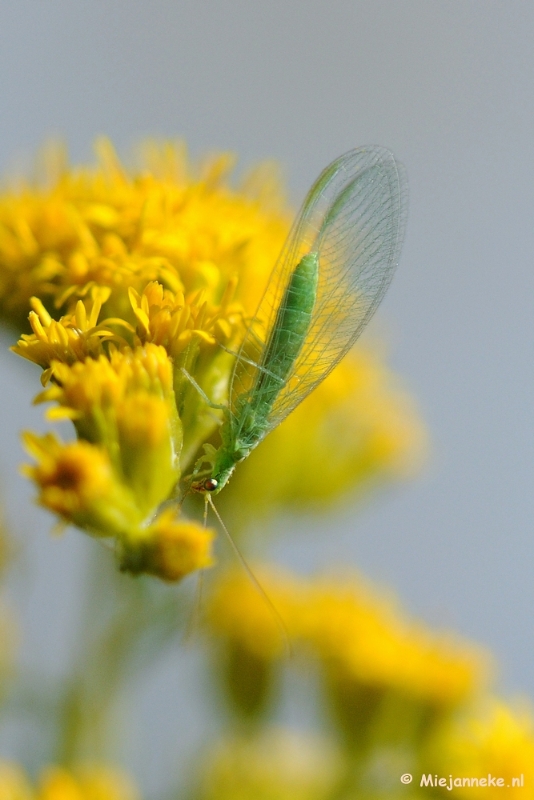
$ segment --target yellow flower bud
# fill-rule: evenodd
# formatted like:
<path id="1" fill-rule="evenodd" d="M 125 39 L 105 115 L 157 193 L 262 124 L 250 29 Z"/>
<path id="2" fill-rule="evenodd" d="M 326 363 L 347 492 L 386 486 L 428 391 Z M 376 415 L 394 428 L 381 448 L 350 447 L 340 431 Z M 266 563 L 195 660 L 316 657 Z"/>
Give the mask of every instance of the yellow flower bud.
<path id="1" fill-rule="evenodd" d="M 117 481 L 107 454 L 102 449 L 83 441 L 63 445 L 52 433 L 41 437 L 26 432 L 24 439 L 26 447 L 37 460 L 37 465 L 23 467 L 24 473 L 34 480 L 39 489 L 38 503 L 61 516 L 65 521 L 75 524 L 93 534 L 101 536 L 121 535 L 140 522 L 141 517 L 132 494 Z"/>
<path id="2" fill-rule="evenodd" d="M 141 535 L 122 540 L 121 569 L 135 573 L 148 573 L 170 582 L 178 581 L 191 572 L 209 567 L 213 564 L 212 542 L 215 537 L 215 532 L 202 526 L 196 522 L 179 516 L 174 509 L 166 509 L 158 517 L 155 522 L 143 531 Z"/>

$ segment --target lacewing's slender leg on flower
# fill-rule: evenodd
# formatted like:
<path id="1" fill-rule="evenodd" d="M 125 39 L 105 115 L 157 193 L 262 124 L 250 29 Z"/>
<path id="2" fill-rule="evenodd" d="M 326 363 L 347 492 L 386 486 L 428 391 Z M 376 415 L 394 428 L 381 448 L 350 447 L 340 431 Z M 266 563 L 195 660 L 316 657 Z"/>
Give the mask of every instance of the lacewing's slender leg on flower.
<path id="1" fill-rule="evenodd" d="M 225 486 L 237 465 L 325 378 L 352 346 L 372 316 L 389 285 L 399 258 L 406 218 L 406 187 L 404 171 L 389 151 L 379 147 L 365 147 L 350 151 L 327 167 L 310 190 L 271 276 L 266 291 L 236 356 L 230 382 L 230 401 L 221 430 L 222 443 L 218 450 L 207 449 L 194 468 L 192 487 L 195 491 L 217 493 Z M 208 462 L 211 468 L 201 473 L 201 465 Z"/>

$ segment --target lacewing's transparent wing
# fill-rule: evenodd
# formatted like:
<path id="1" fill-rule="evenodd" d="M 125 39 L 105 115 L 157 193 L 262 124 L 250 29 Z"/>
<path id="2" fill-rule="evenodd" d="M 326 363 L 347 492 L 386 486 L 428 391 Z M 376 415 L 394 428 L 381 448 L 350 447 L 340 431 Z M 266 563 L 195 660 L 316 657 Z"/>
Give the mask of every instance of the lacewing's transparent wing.
<path id="1" fill-rule="evenodd" d="M 390 282 L 399 259 L 406 219 L 407 195 L 404 171 L 389 151 L 380 147 L 371 146 L 354 149 L 337 159 L 323 171 L 309 192 L 271 275 L 267 288 L 238 352 L 230 383 L 230 412 L 239 415 L 244 404 L 254 393 L 270 333 L 276 322 L 278 309 L 293 271 L 303 256 L 309 253 L 317 253 L 319 263 L 317 294 L 309 328 L 301 349 L 268 414 L 264 436 L 283 420 L 335 366 L 355 342 L 380 302 Z M 239 418 L 234 415 L 233 428 L 236 434 L 239 429 Z"/>

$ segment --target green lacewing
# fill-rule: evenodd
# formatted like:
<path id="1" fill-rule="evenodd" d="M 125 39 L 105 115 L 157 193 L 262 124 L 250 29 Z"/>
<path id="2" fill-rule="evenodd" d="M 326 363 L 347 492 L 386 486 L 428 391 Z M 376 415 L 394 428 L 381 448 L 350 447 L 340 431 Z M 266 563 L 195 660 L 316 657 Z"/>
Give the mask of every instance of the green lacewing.
<path id="1" fill-rule="evenodd" d="M 207 446 L 195 470 L 194 490 L 216 494 L 224 487 L 238 464 L 326 377 L 352 346 L 370 319 L 386 292 L 399 259 L 406 222 L 407 194 L 404 169 L 387 149 L 375 145 L 351 150 L 334 161 L 324 170 L 309 191 L 271 275 L 264 295 L 237 352 L 229 385 L 229 403 L 221 429 L 221 445 L 218 450 Z M 210 463 L 210 469 L 199 472 L 201 464 Z"/>

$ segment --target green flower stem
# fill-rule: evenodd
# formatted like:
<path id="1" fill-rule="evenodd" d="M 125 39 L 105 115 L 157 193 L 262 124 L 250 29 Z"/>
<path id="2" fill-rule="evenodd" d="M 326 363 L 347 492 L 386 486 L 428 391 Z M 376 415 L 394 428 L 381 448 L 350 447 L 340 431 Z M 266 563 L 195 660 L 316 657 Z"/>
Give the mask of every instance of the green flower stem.
<path id="1" fill-rule="evenodd" d="M 112 733 L 117 722 L 117 702 L 121 694 L 147 663 L 155 660 L 183 626 L 183 616 L 180 612 L 180 599 L 170 587 L 156 585 L 151 578 L 133 578 L 112 573 L 109 564 L 107 571 L 100 552 L 90 565 L 91 577 L 89 597 L 79 635 L 79 647 L 75 663 L 59 702 L 58 713 L 59 724 L 56 751 L 56 762 L 68 766 L 82 759 L 112 760 L 115 738 Z"/>

